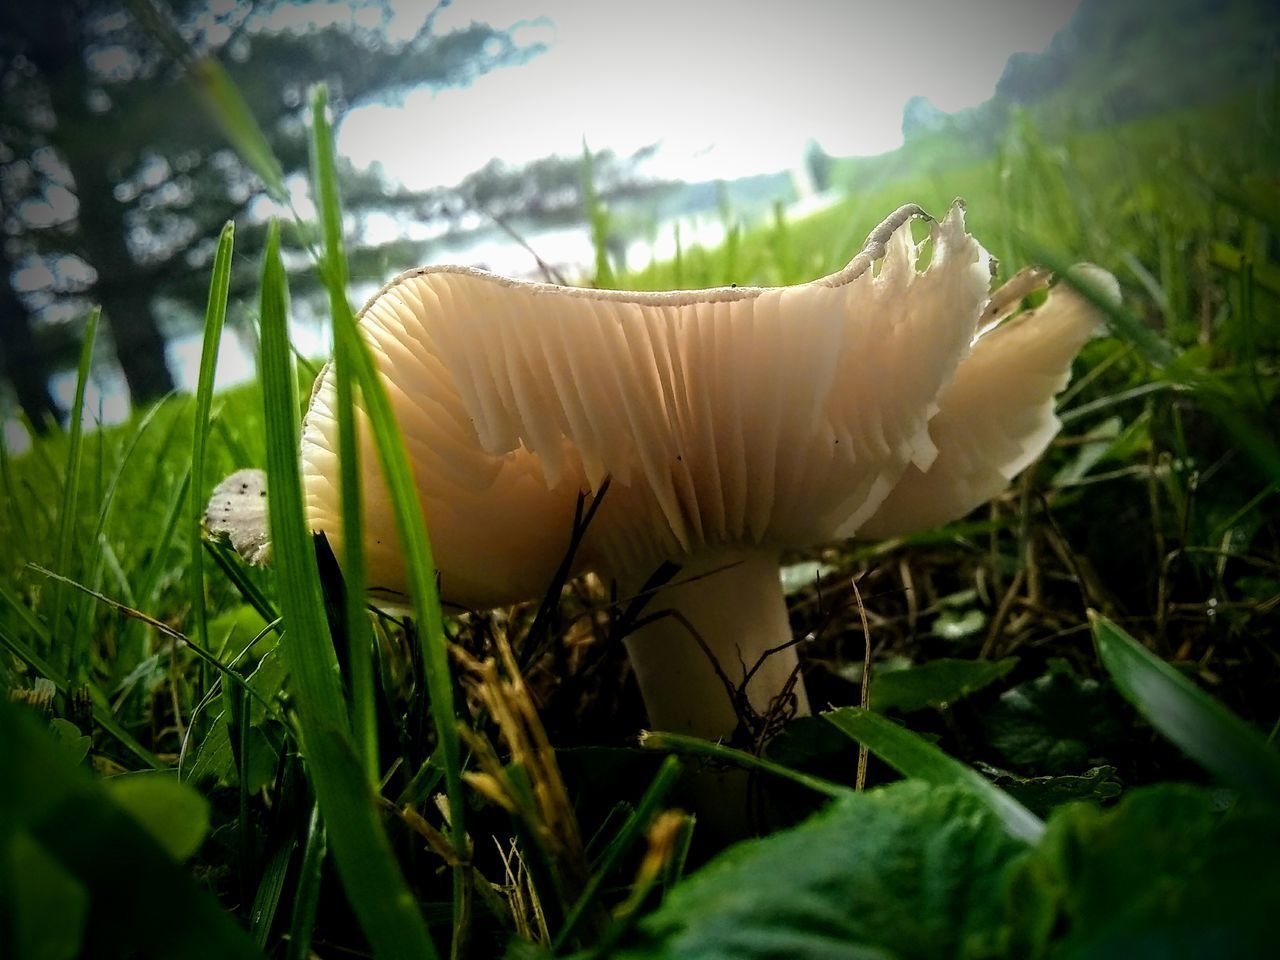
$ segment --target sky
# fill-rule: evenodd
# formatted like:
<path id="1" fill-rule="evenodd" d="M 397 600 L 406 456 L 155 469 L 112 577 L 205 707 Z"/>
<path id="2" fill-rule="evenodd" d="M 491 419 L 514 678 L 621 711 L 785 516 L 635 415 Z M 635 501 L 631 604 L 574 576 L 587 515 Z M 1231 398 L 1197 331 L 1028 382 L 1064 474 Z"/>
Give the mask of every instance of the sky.
<path id="1" fill-rule="evenodd" d="M 1015 51 L 1040 52 L 1075 9 L 1077 0 L 787 0 L 771 2 L 706 0 L 455 0 L 435 21 L 439 31 L 477 21 L 514 28 L 517 41 L 542 41 L 549 49 L 523 65 L 495 70 L 465 88 L 413 91 L 397 106 L 370 105 L 350 111 L 338 131 L 338 148 L 362 168 L 377 161 L 393 179 L 415 189 L 453 185 L 495 156 L 514 164 L 553 154 L 578 155 L 585 137 L 592 149 L 612 148 L 623 155 L 655 142 L 662 144 L 648 171 L 657 176 L 691 180 L 729 178 L 795 168 L 810 138 L 832 155 L 874 155 L 900 145 L 903 106 L 912 95 L 924 95 L 948 113 L 989 99 L 1007 59 Z M 431 5 L 421 0 L 393 0 L 392 31 L 413 31 Z"/>
<path id="2" fill-rule="evenodd" d="M 988 100 L 1011 52 L 1042 50 L 1073 12 L 1079 0 L 774 0 L 455 0 L 436 16 L 437 33 L 478 21 L 513 30 L 517 43 L 545 43 L 547 50 L 523 64 L 486 73 L 468 87 L 410 91 L 398 104 L 361 106 L 346 114 L 338 130 L 338 150 L 362 168 L 378 162 L 388 176 L 415 190 L 454 185 L 496 156 L 513 165 L 550 155 L 579 156 L 583 142 L 624 155 L 651 144 L 661 144 L 645 172 L 658 177 L 698 181 L 796 169 L 811 138 L 832 155 L 872 155 L 900 145 L 903 105 L 914 95 L 924 95 L 943 111 L 953 112 Z M 275 8 L 276 28 L 351 19 L 351 7 L 340 0 L 301 0 Z M 117 370 L 97 373 L 87 404 L 92 416 L 111 423 L 125 416 L 129 405 Z M 395 14 L 387 28 L 391 36 L 411 37 L 436 5 L 435 0 L 388 0 Z M 169 342 L 169 359 L 181 388 L 191 389 L 198 367 L 199 339 L 196 334 Z M 218 373 L 226 385 L 252 374 L 251 346 L 225 342 Z M 305 352 L 324 353 L 326 332 L 294 327 Z M 64 371 L 50 382 L 61 403 L 70 404 L 75 374 Z M 510 271 L 499 249 L 470 251 L 490 268 Z M 3 425 L 7 440 L 21 449 L 26 439 L 11 420 Z M 378 21 L 368 9 L 355 17 L 365 27 Z"/>

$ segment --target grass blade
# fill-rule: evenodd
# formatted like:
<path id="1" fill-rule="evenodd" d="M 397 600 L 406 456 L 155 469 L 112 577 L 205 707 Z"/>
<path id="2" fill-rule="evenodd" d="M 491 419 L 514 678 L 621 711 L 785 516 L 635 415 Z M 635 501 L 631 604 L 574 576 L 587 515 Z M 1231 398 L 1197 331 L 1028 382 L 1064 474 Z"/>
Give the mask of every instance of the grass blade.
<path id="1" fill-rule="evenodd" d="M 193 638 L 202 649 L 209 649 L 202 546 L 204 509 L 208 492 L 205 488 L 205 460 L 210 421 L 214 380 L 222 331 L 226 314 L 234 239 L 234 224 L 228 220 L 221 231 L 215 254 L 205 316 L 201 358 L 196 391 L 193 430 L 189 511 L 190 548 L 189 577 L 192 604 Z"/>
<path id="2" fill-rule="evenodd" d="M 279 615 L 275 607 L 259 587 L 248 575 L 231 548 L 221 543 L 205 539 L 203 546 L 218 567 L 236 589 L 242 599 L 258 613 L 265 622 L 272 623 L 279 619 Z"/>
<path id="3" fill-rule="evenodd" d="M 328 630 L 312 541 L 306 526 L 298 461 L 299 429 L 296 417 L 297 383 L 287 333 L 287 286 L 280 254 L 279 226 L 270 224 L 262 280 L 261 317 L 261 363 L 267 442 L 268 489 L 271 541 L 279 577 L 279 593 L 285 628 L 280 644 L 292 679 L 304 753 L 332 844 L 338 870 L 354 910 L 377 956 L 405 960 L 438 955 L 394 858 L 386 835 L 376 817 L 373 792 L 353 747 L 339 676 L 336 656 Z"/>
<path id="4" fill-rule="evenodd" d="M 308 832 L 302 860 L 297 878 L 286 960 L 306 960 L 311 955 L 310 946 L 317 910 L 321 884 L 322 869 L 327 850 L 324 827 L 317 807 L 313 807 L 309 821 Z"/>
<path id="5" fill-rule="evenodd" d="M 1144 648 L 1118 625 L 1092 612 L 1090 618 L 1099 658 L 1121 692 L 1159 732 L 1223 782 L 1242 791 L 1254 792 L 1274 800 L 1280 799 L 1280 752 L 1269 745 L 1263 735 L 1182 676 L 1176 669 Z"/>
<path id="6" fill-rule="evenodd" d="M 439 744 L 440 759 L 444 770 L 452 842 L 457 850 L 467 849 L 465 821 L 466 810 L 461 775 L 461 755 L 448 650 L 439 595 L 436 586 L 436 570 L 414 477 L 409 465 L 402 436 L 384 386 L 367 347 L 358 332 L 354 316 L 346 309 L 334 317 L 334 340 L 350 359 L 397 525 L 415 621 L 418 625 L 430 709 Z M 455 871 L 455 908 L 462 904 L 460 885 L 466 882 L 466 869 L 460 866 Z M 336 854 L 338 847 L 336 832 L 329 823 Z"/>
<path id="7" fill-rule="evenodd" d="M 709 758 L 743 768 L 769 774 L 795 783 L 832 798 L 836 798 L 853 792 L 851 788 L 822 778 L 803 773 L 748 752 L 689 735 L 659 731 L 642 731 L 639 740 L 639 745 L 643 749 Z"/>
<path id="8" fill-rule="evenodd" d="M 77 372 L 77 381 L 73 404 L 70 414 L 70 432 L 54 565 L 59 572 L 70 574 L 69 564 L 78 508 L 78 498 L 83 440 L 83 424 L 85 391 L 89 375 L 96 332 L 100 316 L 100 308 L 93 308 L 87 320 Z M 66 601 L 64 588 L 58 584 L 52 592 L 52 609 L 49 616 L 51 641 L 57 645 Z M 77 686 L 87 678 L 88 670 L 83 658 L 74 656 L 71 644 L 66 644 L 65 670 L 72 683 Z"/>
<path id="9" fill-rule="evenodd" d="M 1269 480 L 1280 481 L 1280 450 L 1271 433 L 1258 417 L 1240 404 L 1238 395 L 1218 382 L 1212 374 L 1188 366 L 1173 344 L 1149 327 L 1122 304 L 1112 300 L 1067 265 L 1062 258 L 1033 245 L 1038 260 L 1062 276 L 1062 281 L 1068 284 L 1105 316 L 1116 334 L 1132 345 L 1145 360 L 1172 382 L 1192 392 L 1198 402 L 1221 422 Z"/>
<path id="10" fill-rule="evenodd" d="M 251 935 L 257 947 L 265 949 L 274 923 L 293 853 L 296 848 L 296 840 L 282 844 L 266 862 L 251 911 Z"/>
<path id="11" fill-rule="evenodd" d="M 377 716 L 373 677 L 373 638 L 365 603 L 367 584 L 365 565 L 360 464 L 351 364 L 346 338 L 335 337 L 333 359 L 336 394 L 343 543 L 344 618 L 349 656 L 353 734 L 371 784 L 377 782 L 379 769 Z M 324 240 L 321 269 L 329 298 L 332 323 L 337 327 L 340 317 L 352 315 L 346 293 L 347 269 L 342 230 L 342 216 L 328 112 L 327 89 L 321 85 L 312 90 L 312 176 L 316 205 L 320 213 Z"/>
<path id="12" fill-rule="evenodd" d="M 570 910 L 552 945 L 552 949 L 557 952 L 571 940 L 580 922 L 595 905 L 604 883 L 618 863 L 642 836 L 680 775 L 681 765 L 674 756 L 667 756 L 653 781 L 605 851 L 578 900 Z"/>
<path id="13" fill-rule="evenodd" d="M 905 776 L 923 780 L 935 785 L 958 785 L 968 789 L 983 799 L 1000 818 L 1011 835 L 1033 842 L 1043 834 L 1044 823 L 1023 805 L 968 766 L 950 757 L 942 750 L 903 727 L 871 711 L 862 708 L 848 707 L 822 714 L 823 718 Z"/>
<path id="14" fill-rule="evenodd" d="M 204 57 L 191 64 L 190 71 L 198 90 L 229 141 L 263 183 L 272 199 L 282 203 L 288 203 L 288 192 L 285 185 L 283 171 L 245 99 L 220 63 L 212 57 Z"/>
<path id="15" fill-rule="evenodd" d="M 154 0 L 130 0 L 129 5 L 142 24 L 167 50 L 174 59 L 188 70 L 192 82 L 206 109 L 243 160 L 262 181 L 272 199 L 280 203 L 289 202 L 283 170 L 242 93 L 219 62 L 213 56 L 199 56 L 173 24 L 170 12 L 155 5 Z"/>
<path id="16" fill-rule="evenodd" d="M 351 684 L 355 742 L 372 785 L 378 779 L 378 732 L 373 680 L 373 637 L 364 604 L 367 591 L 363 549 L 364 538 L 354 388 L 358 382 L 397 520 L 421 641 L 430 706 L 444 765 L 452 838 L 456 850 L 466 849 L 461 763 L 450 670 L 441 608 L 436 586 L 436 570 L 415 485 L 398 428 L 364 342 L 360 339 L 346 293 L 347 268 L 342 235 L 342 218 L 325 86 L 321 85 L 312 90 L 312 141 L 313 183 L 325 242 L 320 267 L 329 295 L 334 334 L 334 367 L 339 433 L 339 457 L 344 539 L 345 618 L 352 669 Z M 465 938 L 467 865 L 454 866 L 454 951 Z"/>

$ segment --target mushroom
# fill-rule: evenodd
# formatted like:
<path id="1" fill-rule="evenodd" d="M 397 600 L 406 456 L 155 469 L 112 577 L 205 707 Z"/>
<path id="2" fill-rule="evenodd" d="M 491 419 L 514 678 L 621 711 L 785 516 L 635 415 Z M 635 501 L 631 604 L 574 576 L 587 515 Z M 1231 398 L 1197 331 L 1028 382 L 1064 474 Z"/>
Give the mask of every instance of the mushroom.
<path id="1" fill-rule="evenodd" d="M 404 435 L 438 565 L 442 598 L 461 607 L 486 608 L 542 595 L 567 552 L 579 499 L 609 488 L 575 553 L 575 571 L 593 570 L 623 598 L 642 592 L 658 568 L 680 567 L 649 599 L 644 624 L 625 640 L 652 727 L 716 738 L 733 735 L 745 705 L 755 717 L 809 712 L 778 571 L 780 552 L 860 535 L 885 537 L 956 519 L 994 495 L 1041 453 L 1058 428 L 1052 403 L 1098 316 L 1072 288 L 1059 284 L 1040 309 L 998 324 L 1045 275 L 1023 273 L 1004 291 L 990 296 L 991 260 L 966 228 L 958 202 L 920 244 L 913 240 L 910 221 L 925 214 L 912 204 L 893 212 L 844 270 L 806 284 L 781 288 L 736 287 L 653 293 L 582 289 L 507 279 L 466 267 L 427 267 L 402 274 L 375 295 L 358 316 Z M 334 378 L 327 367 L 317 381 L 303 427 L 301 456 L 309 521 L 343 555 Z M 376 599 L 395 605 L 407 588 L 393 518 L 366 424 L 361 429 L 368 574 Z M 1091 282 L 1114 288 L 1114 280 L 1094 267 Z"/>

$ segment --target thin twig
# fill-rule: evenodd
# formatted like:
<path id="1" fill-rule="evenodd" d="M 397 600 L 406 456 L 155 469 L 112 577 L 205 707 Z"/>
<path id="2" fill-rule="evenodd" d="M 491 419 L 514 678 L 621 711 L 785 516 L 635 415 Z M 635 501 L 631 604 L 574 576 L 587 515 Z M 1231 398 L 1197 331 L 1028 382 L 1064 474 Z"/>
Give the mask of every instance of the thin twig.
<path id="1" fill-rule="evenodd" d="M 871 633 L 865 609 L 857 582 L 857 576 L 850 580 L 860 618 L 864 637 L 864 656 L 860 695 L 860 706 L 866 710 L 869 705 L 869 693 L 872 658 Z M 855 783 L 855 789 L 860 792 L 864 789 L 869 758 L 868 746 L 860 742 Z"/>
<path id="2" fill-rule="evenodd" d="M 544 277 L 548 281 L 563 286 L 569 286 L 568 282 L 560 272 L 544 261 L 528 242 L 503 217 L 485 208 L 482 212 L 487 216 L 507 235 L 533 257 Z"/>

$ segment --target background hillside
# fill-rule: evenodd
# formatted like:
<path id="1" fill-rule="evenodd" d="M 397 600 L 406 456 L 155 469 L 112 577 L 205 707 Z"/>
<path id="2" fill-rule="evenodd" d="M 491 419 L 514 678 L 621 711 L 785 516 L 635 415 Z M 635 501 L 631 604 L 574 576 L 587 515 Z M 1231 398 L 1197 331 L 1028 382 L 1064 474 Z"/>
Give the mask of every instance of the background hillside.
<path id="1" fill-rule="evenodd" d="M 941 169 L 992 154 L 1012 125 L 1029 117 L 1041 134 L 1051 139 L 1229 98 L 1234 93 L 1276 85 L 1280 40 L 1280 5 L 1266 0 L 1083 0 L 1070 20 L 1042 52 L 1013 54 L 991 100 L 968 110 L 946 115 L 921 97 L 909 102 L 904 115 L 904 146 L 873 158 L 841 158 L 833 163 L 832 183 L 847 190 Z M 1275 96 L 1253 109 L 1276 111 Z"/>

